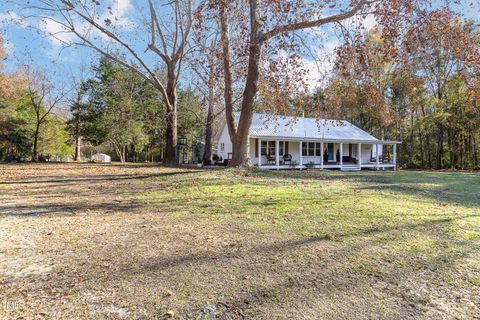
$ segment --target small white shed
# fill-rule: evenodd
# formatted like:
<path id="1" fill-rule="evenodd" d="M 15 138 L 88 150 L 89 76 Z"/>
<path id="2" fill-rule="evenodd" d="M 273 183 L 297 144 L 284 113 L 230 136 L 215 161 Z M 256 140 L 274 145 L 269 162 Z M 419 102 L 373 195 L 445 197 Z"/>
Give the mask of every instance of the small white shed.
<path id="1" fill-rule="evenodd" d="M 109 155 L 101 153 L 95 153 L 91 158 L 92 161 L 102 163 L 110 163 L 111 161 L 111 157 Z"/>

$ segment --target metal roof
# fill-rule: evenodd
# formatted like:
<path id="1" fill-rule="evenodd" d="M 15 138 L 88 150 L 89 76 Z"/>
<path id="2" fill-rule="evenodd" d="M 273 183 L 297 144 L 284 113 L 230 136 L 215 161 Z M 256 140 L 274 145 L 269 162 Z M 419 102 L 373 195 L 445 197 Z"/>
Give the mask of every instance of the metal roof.
<path id="1" fill-rule="evenodd" d="M 263 114 L 254 113 L 249 133 L 251 137 L 262 137 L 277 138 L 315 140 L 320 140 L 329 141 L 333 140 L 354 141 L 359 142 L 366 141 L 370 142 L 379 140 L 366 132 L 347 121 L 297 117 L 292 117 L 288 116 Z M 239 113 L 235 113 L 235 119 L 238 124 Z"/>

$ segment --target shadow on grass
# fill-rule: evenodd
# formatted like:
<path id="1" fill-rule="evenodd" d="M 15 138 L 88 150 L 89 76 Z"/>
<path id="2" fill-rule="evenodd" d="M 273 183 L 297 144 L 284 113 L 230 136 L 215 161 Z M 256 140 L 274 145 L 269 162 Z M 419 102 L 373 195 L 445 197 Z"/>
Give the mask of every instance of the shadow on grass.
<path id="1" fill-rule="evenodd" d="M 77 178 L 67 178 L 65 179 L 61 178 L 51 179 L 51 175 L 45 177 L 50 179 L 42 179 L 42 176 L 38 179 L 23 181 L 8 181 L 0 182 L 0 185 L 17 185 L 40 184 L 50 184 L 54 183 L 65 184 L 74 184 L 84 182 L 110 181 L 123 180 L 137 180 L 152 178 L 157 178 L 173 176 L 178 175 L 189 174 L 193 172 L 187 171 L 174 171 L 170 172 L 147 174 L 140 175 L 130 174 L 101 175 L 95 175 L 81 176 Z"/>
<path id="2" fill-rule="evenodd" d="M 309 237 L 305 238 L 285 241 L 267 245 L 259 245 L 247 251 L 233 251 L 229 249 L 222 253 L 208 252 L 200 254 L 178 255 L 166 257 L 163 256 L 155 258 L 145 262 L 137 272 L 142 272 L 146 270 L 153 271 L 163 271 L 169 268 L 173 268 L 185 264 L 192 264 L 190 263 L 200 264 L 218 261 L 225 261 L 233 259 L 240 259 L 252 254 L 267 253 L 279 253 L 293 250 L 308 244 L 329 239 L 326 237 Z"/>
<path id="3" fill-rule="evenodd" d="M 185 271 L 180 267 L 191 266 L 197 274 L 184 276 L 188 285 L 188 277 L 194 277 L 200 281 L 210 281 L 202 278 L 203 273 L 216 272 L 231 275 L 229 269 L 238 268 L 240 275 L 248 275 L 257 282 L 256 286 L 238 286 L 223 297 L 217 295 L 211 302 L 219 307 L 219 318 L 255 318 L 257 309 L 274 304 L 277 310 L 283 307 L 282 294 L 290 290 L 300 293 L 287 302 L 301 304 L 300 299 L 311 301 L 319 296 L 307 296 L 313 287 L 321 298 L 331 298 L 333 302 L 359 288 L 370 290 L 371 285 L 380 282 L 396 287 L 398 291 L 386 291 L 385 295 L 396 300 L 391 304 L 406 313 L 396 318 L 412 318 L 425 312 L 414 305 L 419 304 L 413 287 L 412 292 L 404 291 L 400 284 L 423 277 L 438 276 L 438 281 L 442 282 L 444 275 L 438 269 L 444 269 L 457 260 L 469 257 L 473 252 L 478 253 L 478 246 L 458 239 L 452 239 L 444 227 L 456 221 L 479 216 L 479 214 L 469 214 L 418 222 L 359 229 L 349 232 L 339 232 L 333 237 L 345 242 L 335 242 L 335 249 L 327 248 L 330 258 L 316 257 L 315 265 L 306 265 L 304 261 L 282 263 L 281 259 L 298 250 L 330 240 L 332 236 L 305 237 L 254 245 L 246 250 L 237 247 L 211 248 L 206 245 L 204 253 L 197 243 L 189 244 L 195 253 L 182 254 L 158 255 L 145 260 L 133 261 L 126 249 L 118 252 L 126 257 L 113 272 L 95 273 L 95 268 L 90 269 L 92 281 L 98 281 L 103 277 L 108 278 L 109 284 L 126 280 L 132 284 L 142 285 L 138 280 L 145 274 L 150 276 L 153 282 L 161 276 L 171 276 L 181 278 L 178 273 Z M 477 175 L 449 175 L 440 177 L 435 174 L 419 173 L 378 173 L 346 174 L 342 173 L 316 174 L 312 177 L 304 176 L 301 172 L 290 177 L 280 173 L 270 173 L 258 176 L 268 178 L 260 181 L 247 177 L 236 180 L 227 175 L 219 181 L 212 179 L 207 182 L 215 185 L 248 183 L 266 185 L 289 186 L 288 178 L 305 180 L 313 183 L 317 180 L 342 180 L 359 182 L 355 187 L 375 192 L 384 190 L 399 194 L 415 195 L 426 199 L 478 207 L 474 197 L 478 186 Z M 391 271 L 381 275 L 348 270 L 349 264 L 348 258 L 366 249 L 378 248 L 390 241 L 405 241 L 392 236 L 393 233 L 413 231 L 429 233 L 440 241 L 445 241 L 459 247 L 458 251 L 441 250 L 425 257 L 419 263 L 419 267 L 429 271 L 424 273 L 408 265 L 419 260 L 417 254 L 410 252 L 404 256 L 396 256 L 387 261 L 382 256 L 368 256 L 375 262 L 381 261 L 383 269 Z M 0 207 L 0 215 L 37 216 L 52 214 L 70 214 L 83 210 L 94 210 L 131 212 L 143 204 L 128 202 L 103 202 L 97 203 L 10 205 Z M 184 174 L 191 171 L 179 171 L 168 173 L 145 175 L 99 175 L 77 179 L 48 179 L 48 187 L 67 186 L 72 183 L 88 184 L 100 181 L 142 179 L 157 177 L 164 178 L 178 175 L 180 187 L 196 185 Z M 268 206 L 274 204 L 303 201 L 319 201 L 313 197 L 286 198 L 278 199 L 273 192 L 271 199 L 262 199 L 249 205 Z M 167 200 L 166 210 L 174 211 L 175 205 L 184 206 L 193 212 L 200 204 L 186 202 L 184 197 Z M 88 261 L 95 266 L 102 257 L 94 252 Z M 264 282 L 260 274 L 272 273 L 271 282 Z M 207 208 L 216 204 L 205 196 L 203 205 Z M 399 260 L 407 258 L 407 267 L 399 268 Z M 422 183 L 435 184 L 433 190 L 423 187 Z M 226 196 L 214 200 L 227 201 L 235 196 Z M 57 190 L 60 196 L 68 194 L 68 190 Z M 52 277 L 52 281 L 61 281 L 62 277 Z M 450 195 L 444 195 L 445 191 L 455 192 Z M 205 302 L 201 295 L 196 301 Z M 75 279 L 76 274 L 72 273 L 70 279 Z M 31 183 L 42 183 L 45 181 L 32 181 Z M 445 282 L 443 289 L 451 285 Z M 357 302 L 365 298 L 359 295 Z M 248 195 L 243 201 L 251 200 Z M 161 183 L 169 183 L 167 178 Z M 343 314 L 345 318 L 353 314 Z M 203 179 L 201 183 L 205 184 L 207 180 Z M 259 239 L 260 244 L 266 239 Z"/>
<path id="4" fill-rule="evenodd" d="M 142 206 L 140 204 L 129 201 L 122 202 L 106 202 L 90 204 L 86 203 L 64 204 L 43 204 L 21 205 L 4 205 L 0 206 L 0 217 L 4 216 L 21 217 L 40 217 L 51 214 L 56 217 L 73 215 L 79 212 L 94 211 L 100 210 L 107 214 L 112 212 L 119 213 L 130 212 Z"/>
<path id="5" fill-rule="evenodd" d="M 283 304 L 282 299 L 288 290 L 299 292 L 315 289 L 318 294 L 335 299 L 340 294 L 345 294 L 364 287 L 366 291 L 372 284 L 380 280 L 398 289 L 388 293 L 400 302 L 399 310 L 406 310 L 409 315 L 422 315 L 425 310 L 416 306 L 424 303 L 418 297 L 413 286 L 408 292 L 397 287 L 404 281 L 415 281 L 416 277 L 424 277 L 423 269 L 428 276 L 443 277 L 442 272 L 450 267 L 452 263 L 461 259 L 467 259 L 479 249 L 470 242 L 451 238 L 444 230 L 444 226 L 455 221 L 472 217 L 476 217 L 480 215 L 469 215 L 455 218 L 436 219 L 420 223 L 408 223 L 393 227 L 371 228 L 337 235 L 346 238 L 359 238 L 355 241 L 341 242 L 329 255 L 326 261 L 319 260 L 317 265 L 309 266 L 310 273 L 303 266 L 299 270 L 296 262 L 290 265 L 281 262 L 280 257 L 310 245 L 315 245 L 325 241 L 329 241 L 330 237 L 312 237 L 279 241 L 273 243 L 256 245 L 246 250 L 240 250 L 231 247 L 219 248 L 199 254 L 160 256 L 145 261 L 136 267 L 122 270 L 122 275 L 134 278 L 141 274 L 152 272 L 151 275 L 180 272 L 168 270 L 185 266 L 192 268 L 201 274 L 203 270 L 216 269 L 220 272 L 229 268 L 246 268 L 241 272 L 253 278 L 257 277 L 256 268 L 262 274 L 273 272 L 272 282 L 268 283 L 260 280 L 254 288 L 242 288 L 228 294 L 229 298 L 220 298 L 214 302 L 223 316 L 234 319 L 254 317 L 259 307 L 275 304 Z M 349 269 L 348 257 L 368 248 L 379 247 L 390 241 L 405 241 L 394 237 L 383 239 L 376 237 L 382 235 L 388 235 L 394 232 L 407 232 L 424 226 L 430 234 L 439 241 L 454 241 L 458 251 L 434 248 L 431 255 L 426 255 L 421 259 L 415 252 L 401 253 L 405 256 L 396 256 L 381 262 L 384 273 L 377 274 L 366 271 L 353 271 Z M 408 258 L 407 264 L 400 268 L 395 260 Z M 375 257 L 372 263 L 377 263 L 385 257 Z M 249 261 L 255 262 L 250 266 Z M 397 270 L 389 270 L 393 267 Z"/>
<path id="6" fill-rule="evenodd" d="M 329 181 L 349 181 L 359 183 L 358 189 L 369 190 L 377 192 L 384 191 L 401 194 L 412 195 L 454 205 L 459 205 L 472 208 L 480 208 L 480 173 L 467 173 L 420 171 L 402 171 L 396 172 L 388 171 L 384 172 L 380 171 L 369 171 L 357 173 L 329 172 L 312 171 L 308 172 L 280 172 L 261 170 L 254 170 L 253 172 L 256 176 L 269 178 L 273 181 L 277 181 L 285 183 L 285 179 L 298 179 L 312 181 L 324 180 L 326 184 Z"/>
<path id="7" fill-rule="evenodd" d="M 204 263 L 217 260 L 223 260 L 243 258 L 251 254 L 262 254 L 266 253 L 270 254 L 290 251 L 302 246 L 309 244 L 332 239 L 332 237 L 340 239 L 348 239 L 369 236 L 374 236 L 378 234 L 396 231 L 407 231 L 421 227 L 431 229 L 436 226 L 450 223 L 457 220 L 461 220 L 476 217 L 480 217 L 479 213 L 457 217 L 434 219 L 419 223 L 411 223 L 388 227 L 381 228 L 377 227 L 351 232 L 339 233 L 335 235 L 330 235 L 309 237 L 270 244 L 257 246 L 247 251 L 225 251 L 220 254 L 211 252 L 200 254 L 192 254 L 166 257 L 162 256 L 151 260 L 145 263 L 142 269 L 146 269 L 163 271 L 164 269 L 175 267 L 181 264 L 196 263 Z"/>

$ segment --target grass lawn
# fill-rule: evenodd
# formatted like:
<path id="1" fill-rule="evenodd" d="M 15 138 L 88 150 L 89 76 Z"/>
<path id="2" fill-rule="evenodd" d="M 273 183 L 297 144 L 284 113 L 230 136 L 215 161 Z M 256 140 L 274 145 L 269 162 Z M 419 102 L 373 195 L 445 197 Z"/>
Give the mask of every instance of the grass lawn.
<path id="1" fill-rule="evenodd" d="M 480 173 L 467 173 L 402 171 L 396 172 L 355 172 L 200 170 L 165 168 L 148 165 L 38 164 L 0 165 L 0 310 L 0 319 L 361 319 L 480 319 Z"/>

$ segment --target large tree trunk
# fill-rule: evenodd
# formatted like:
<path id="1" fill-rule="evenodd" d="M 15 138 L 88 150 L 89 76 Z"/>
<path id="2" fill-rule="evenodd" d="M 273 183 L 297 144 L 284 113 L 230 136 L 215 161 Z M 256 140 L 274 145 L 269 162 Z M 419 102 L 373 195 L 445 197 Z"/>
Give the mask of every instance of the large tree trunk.
<path id="1" fill-rule="evenodd" d="M 418 129 L 419 145 L 420 149 L 420 153 L 421 165 L 422 169 L 425 169 L 426 166 L 425 161 L 425 152 L 423 140 L 423 137 L 420 126 Z"/>
<path id="2" fill-rule="evenodd" d="M 442 124 L 439 125 L 439 130 L 437 140 L 437 147 L 436 164 L 436 168 L 438 169 L 442 169 L 443 167 L 443 157 L 444 151 L 443 144 L 444 128 Z"/>
<path id="3" fill-rule="evenodd" d="M 166 141 L 165 156 L 164 163 L 168 165 L 178 165 L 178 161 L 177 134 L 177 108 L 176 85 L 176 63 L 169 63 L 167 70 L 167 97 L 168 101 L 167 105 L 166 124 Z"/>
<path id="4" fill-rule="evenodd" d="M 233 90 L 232 75 L 230 59 L 230 43 L 228 27 L 228 18 L 226 12 L 227 1 L 223 0 L 220 6 L 220 18 L 221 34 L 221 38 L 223 53 L 223 68 L 225 81 L 224 91 L 225 109 L 227 126 L 232 145 L 236 134 L 235 121 L 233 113 Z"/>
<path id="5" fill-rule="evenodd" d="M 113 146 L 121 163 L 124 163 L 125 161 L 125 147 L 121 146 L 115 145 Z"/>
<path id="6" fill-rule="evenodd" d="M 37 162 L 38 160 L 38 141 L 39 135 L 40 123 L 41 122 L 37 121 L 35 130 L 34 134 L 34 138 L 33 151 L 32 161 Z"/>
<path id="7" fill-rule="evenodd" d="M 211 165 L 212 161 L 212 150 L 213 128 L 213 122 L 214 118 L 213 111 L 213 106 L 214 105 L 210 104 L 208 109 L 206 125 L 205 126 L 205 145 L 203 157 L 203 161 L 204 165 Z"/>
<path id="8" fill-rule="evenodd" d="M 74 161 L 81 161 L 81 137 L 79 136 L 78 135 L 75 139 L 75 152 Z"/>
<path id="9" fill-rule="evenodd" d="M 262 47 L 261 34 L 256 17 L 257 13 L 257 5 L 256 1 L 250 1 L 250 23 L 251 33 L 249 53 L 248 69 L 245 88 L 243 93 L 243 97 L 241 109 L 241 114 L 235 136 L 232 142 L 233 144 L 233 152 L 231 164 L 233 166 L 251 166 L 251 163 L 249 155 L 249 131 L 253 116 L 255 97 L 258 91 L 258 84 L 260 65 L 260 59 Z"/>
<path id="10" fill-rule="evenodd" d="M 231 164 L 234 166 L 250 166 L 251 164 L 249 154 L 249 131 L 252 120 L 254 108 L 254 100 L 258 90 L 259 67 L 261 48 L 261 44 L 257 44 L 252 46 L 250 50 L 249 65 L 245 90 L 244 91 L 240 118 L 236 134 L 233 143 L 233 154 Z"/>
<path id="11" fill-rule="evenodd" d="M 172 110 L 167 111 L 166 118 L 166 136 L 165 157 L 164 162 L 168 165 L 178 165 L 178 159 L 177 136 L 177 121 L 176 106 L 171 109 Z"/>
<path id="12" fill-rule="evenodd" d="M 447 130 L 447 138 L 448 152 L 450 161 L 449 165 L 451 170 L 453 170 L 455 167 L 456 163 L 454 153 L 452 140 L 454 139 L 453 136 L 452 129 L 450 128 L 448 129 Z"/>
<path id="13" fill-rule="evenodd" d="M 207 117 L 205 127 L 205 144 L 203 157 L 203 161 L 204 165 L 211 165 L 212 161 L 212 150 L 213 128 L 215 103 L 214 98 L 215 100 L 215 76 L 216 78 L 214 62 L 212 59 L 209 59 L 210 66 L 208 82 L 208 104 Z"/>
<path id="14" fill-rule="evenodd" d="M 409 154 L 408 167 L 410 168 L 414 168 L 415 164 L 414 163 L 414 156 L 415 152 L 414 149 L 415 145 L 414 132 L 414 111 L 412 111 L 410 121 L 410 139 Z"/>
<path id="15" fill-rule="evenodd" d="M 258 84 L 261 52 L 263 43 L 280 34 L 297 30 L 307 29 L 344 20 L 353 16 L 367 4 L 362 1 L 349 11 L 310 21 L 294 22 L 285 25 L 281 25 L 263 33 L 262 29 L 264 22 L 257 19 L 257 10 L 263 8 L 257 8 L 258 4 L 261 0 L 249 0 L 250 39 L 248 44 L 249 58 L 240 116 L 237 129 L 235 126 L 233 116 L 233 105 L 231 97 L 232 90 L 232 80 L 230 70 L 230 60 L 227 16 L 226 12 L 227 0 L 222 0 L 220 7 L 220 16 L 221 36 L 223 48 L 225 87 L 226 119 L 233 147 L 232 161 L 228 162 L 233 166 L 250 166 L 251 164 L 249 157 L 249 131 L 253 114 L 255 98 L 258 91 Z"/>
<path id="16" fill-rule="evenodd" d="M 478 155 L 477 146 L 477 142 L 474 135 L 472 135 L 473 145 L 473 159 L 474 169 L 478 169 Z"/>

